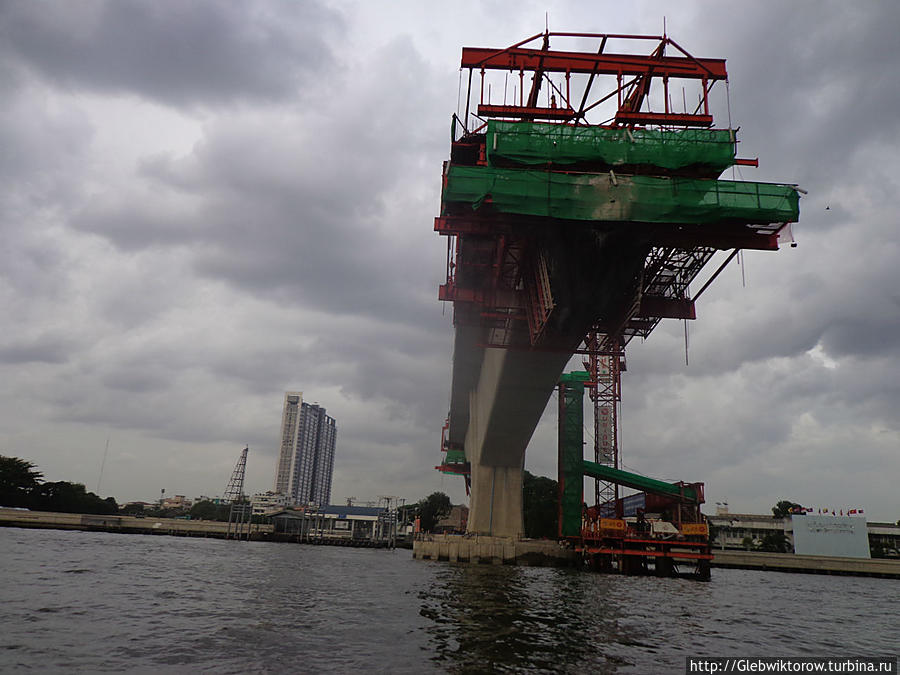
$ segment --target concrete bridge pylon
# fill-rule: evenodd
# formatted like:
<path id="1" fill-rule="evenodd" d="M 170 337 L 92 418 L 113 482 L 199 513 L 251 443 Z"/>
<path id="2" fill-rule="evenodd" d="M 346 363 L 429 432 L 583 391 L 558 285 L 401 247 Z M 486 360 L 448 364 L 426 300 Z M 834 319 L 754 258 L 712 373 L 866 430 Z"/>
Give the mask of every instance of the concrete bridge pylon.
<path id="1" fill-rule="evenodd" d="M 635 335 L 646 339 L 663 318 L 695 319 L 695 300 L 740 249 L 778 250 L 779 238 L 799 216 L 797 186 L 722 180 L 718 176 L 731 165 L 756 166 L 757 161 L 736 158 L 736 128 L 715 129 L 708 99 L 715 83 L 728 80 L 724 59 L 695 58 L 667 37 L 544 32 L 504 49 L 462 48 L 461 69 L 469 72 L 464 114 L 452 115 L 450 160 L 444 163 L 440 212 L 434 230 L 447 238 L 447 282 L 440 287 L 439 300 L 452 302 L 455 333 L 450 408 L 441 450 L 448 452 L 439 470 L 465 475 L 470 492 L 469 533 L 518 538 L 523 533 L 522 484 L 526 448 L 562 373 L 575 351 L 595 359 L 624 359 L 624 348 Z M 688 287 L 718 251 L 733 251 L 693 298 Z M 551 39 L 597 39 L 595 49 L 581 52 L 551 50 Z M 700 100 L 695 112 L 671 110 L 670 86 L 688 91 L 684 100 Z M 648 109 L 651 85 L 663 88 L 664 111 Z M 489 100 L 492 91 L 506 91 L 511 77 L 518 93 L 501 104 Z M 600 396 L 600 382 L 587 382 L 596 406 Z M 650 51 L 635 52 L 634 45 L 652 43 Z"/>
<path id="2" fill-rule="evenodd" d="M 475 533 L 517 537 L 523 533 L 522 510 L 522 487 L 525 451 L 550 396 L 569 359 L 569 354 L 554 352 L 530 352 L 488 348 L 484 350 L 476 387 L 469 395 L 469 423 L 465 439 L 465 446 L 471 467 L 471 494 L 468 530 Z"/>

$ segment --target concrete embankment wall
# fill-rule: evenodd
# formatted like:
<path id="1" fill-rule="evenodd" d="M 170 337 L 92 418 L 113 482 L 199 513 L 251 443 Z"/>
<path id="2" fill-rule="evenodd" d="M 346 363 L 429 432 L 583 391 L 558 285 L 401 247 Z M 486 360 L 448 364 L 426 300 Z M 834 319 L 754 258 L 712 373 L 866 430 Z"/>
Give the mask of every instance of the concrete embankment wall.
<path id="1" fill-rule="evenodd" d="M 758 569 L 774 571 L 842 575 L 883 577 L 888 578 L 900 578 L 900 560 L 852 558 L 740 551 L 714 551 L 713 567 L 749 569 Z"/>
<path id="2" fill-rule="evenodd" d="M 574 550 L 561 546 L 556 541 L 538 540 L 516 540 L 512 538 L 465 535 L 424 535 L 413 543 L 413 554 L 415 559 L 455 562 L 544 566 L 568 566 L 577 564 L 578 557 Z M 715 551 L 712 567 L 750 569 L 772 571 L 894 578 L 900 578 L 900 560 L 844 558 L 821 556 L 735 551 Z"/>
<path id="3" fill-rule="evenodd" d="M 528 566 L 569 566 L 575 564 L 577 557 L 574 551 L 550 540 L 517 540 L 513 538 L 476 535 L 426 535 L 413 543 L 413 555 L 414 559 L 503 565 L 504 564 Z"/>
<path id="4" fill-rule="evenodd" d="M 228 523 L 215 521 L 191 520 L 160 518 L 139 518 L 131 516 L 76 514 L 45 512 L 0 508 L 0 526 L 121 532 L 148 534 L 162 534 L 182 536 L 213 537 L 225 538 L 228 531 Z M 272 531 L 272 526 L 264 524 L 251 524 L 251 538 L 266 538 Z"/>

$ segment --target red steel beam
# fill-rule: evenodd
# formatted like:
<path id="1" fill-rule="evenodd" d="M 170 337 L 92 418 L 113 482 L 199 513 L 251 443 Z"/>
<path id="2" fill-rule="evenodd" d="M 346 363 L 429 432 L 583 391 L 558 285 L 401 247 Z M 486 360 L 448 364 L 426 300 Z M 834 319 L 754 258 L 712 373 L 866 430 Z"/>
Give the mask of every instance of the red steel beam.
<path id="1" fill-rule="evenodd" d="M 623 54 L 601 54 L 517 48 L 512 48 L 500 51 L 496 49 L 464 47 L 462 51 L 461 68 L 481 68 L 499 70 L 515 70 L 522 69 L 531 71 L 541 68 L 544 72 L 598 74 L 617 75 L 651 75 L 655 77 L 670 77 L 692 79 L 724 80 L 728 77 L 724 59 L 691 58 L 666 56 L 655 58 L 650 56 Z"/>
<path id="2" fill-rule="evenodd" d="M 683 248 L 710 247 L 725 250 L 736 248 L 755 250 L 778 250 L 778 237 L 776 232 L 756 232 L 746 227 L 724 224 L 710 224 L 689 227 L 684 225 L 654 226 L 647 232 L 651 242 L 656 245 Z M 478 217 L 444 216 L 435 218 L 434 230 L 442 235 L 471 234 L 497 234 L 513 227 L 514 219 L 498 217 L 492 220 Z M 522 217 L 520 223 L 530 222 L 549 225 L 555 222 L 564 222 L 545 218 L 526 218 Z M 564 221 L 571 224 L 575 221 Z"/>
<path id="3" fill-rule="evenodd" d="M 615 121 L 620 124 L 669 124 L 683 126 L 710 127 L 713 123 L 713 115 L 701 114 L 652 112 L 636 112 L 620 110 L 616 113 Z"/>
<path id="4" fill-rule="evenodd" d="M 560 108 L 534 107 L 510 105 L 484 104 L 478 105 L 478 115 L 485 117 L 516 117 L 528 119 L 570 119 L 575 117 L 576 111 L 571 108 Z"/>
<path id="5" fill-rule="evenodd" d="M 636 316 L 639 318 L 650 317 L 686 319 L 696 319 L 696 313 L 693 301 L 687 299 L 667 298 L 667 297 L 643 295 L 640 301 L 640 305 Z"/>
<path id="6" fill-rule="evenodd" d="M 682 248 L 711 247 L 720 250 L 727 250 L 736 248 L 752 250 L 765 250 L 774 251 L 779 249 L 778 242 L 778 237 L 776 233 L 756 233 L 743 228 L 745 231 L 717 232 L 715 230 L 703 231 L 702 226 L 688 231 L 673 229 L 667 232 L 661 229 L 656 230 L 652 236 L 652 240 L 655 245 Z"/>
<path id="7" fill-rule="evenodd" d="M 447 301 L 485 304 L 485 297 L 483 289 L 472 289 L 460 288 L 451 283 L 439 285 L 439 293 L 438 297 L 440 301 Z"/>

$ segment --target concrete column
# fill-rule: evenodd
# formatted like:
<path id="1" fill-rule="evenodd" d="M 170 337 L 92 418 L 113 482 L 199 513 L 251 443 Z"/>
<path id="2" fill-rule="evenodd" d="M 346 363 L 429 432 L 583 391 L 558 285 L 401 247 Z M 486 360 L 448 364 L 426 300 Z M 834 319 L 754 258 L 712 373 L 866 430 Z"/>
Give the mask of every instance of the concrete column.
<path id="1" fill-rule="evenodd" d="M 524 532 L 522 495 L 523 471 L 521 467 L 496 467 L 472 464 L 472 482 L 468 523 L 468 532 L 518 538 Z"/>
<path id="2" fill-rule="evenodd" d="M 499 349 L 485 349 L 476 386 L 469 396 L 468 421 L 464 447 L 472 469 L 472 483 L 468 532 L 518 538 L 523 532 L 522 507 L 522 487 L 525 450 L 569 357 L 569 353 L 553 352 L 534 352 Z"/>

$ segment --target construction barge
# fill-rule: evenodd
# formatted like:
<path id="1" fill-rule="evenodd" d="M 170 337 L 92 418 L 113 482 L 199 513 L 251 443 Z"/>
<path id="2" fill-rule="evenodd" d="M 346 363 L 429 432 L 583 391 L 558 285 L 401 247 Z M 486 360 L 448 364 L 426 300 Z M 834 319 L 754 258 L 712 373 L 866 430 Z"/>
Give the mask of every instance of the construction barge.
<path id="1" fill-rule="evenodd" d="M 709 528 L 699 507 L 704 503 L 704 483 L 669 483 L 583 459 L 583 393 L 591 375 L 585 370 L 562 375 L 559 386 L 559 440 L 558 444 L 559 538 L 568 542 L 580 556 L 586 565 L 598 571 L 617 572 L 630 575 L 653 574 L 660 576 L 689 576 L 702 580 L 710 580 L 710 563 L 713 558 L 709 538 Z M 614 486 L 615 498 L 588 508 L 583 500 L 583 484 L 586 477 Z M 640 507 L 632 498 L 633 513 L 627 513 L 626 499 L 619 497 L 619 486 L 641 490 Z M 682 571 L 687 565 L 693 569 L 687 573 Z"/>

